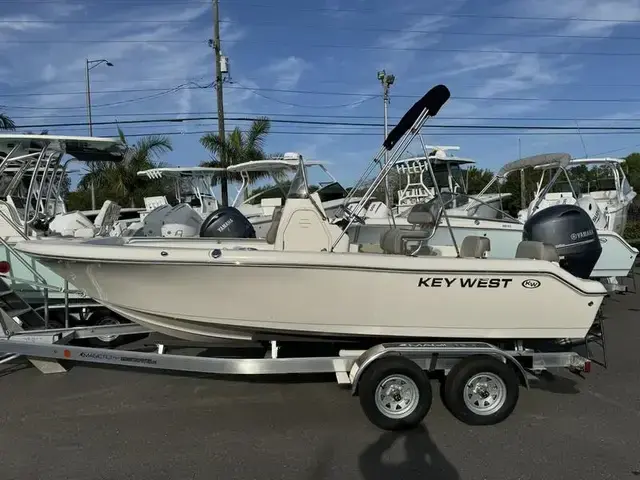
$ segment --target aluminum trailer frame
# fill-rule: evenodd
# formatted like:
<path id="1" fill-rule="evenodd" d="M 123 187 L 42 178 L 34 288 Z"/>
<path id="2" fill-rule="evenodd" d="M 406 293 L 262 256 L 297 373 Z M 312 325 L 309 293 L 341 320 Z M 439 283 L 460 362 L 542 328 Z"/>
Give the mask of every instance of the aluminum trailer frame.
<path id="1" fill-rule="evenodd" d="M 529 388 L 529 380 L 539 373 L 552 368 L 567 368 L 575 372 L 590 371 L 591 361 L 572 351 L 544 352 L 528 350 L 518 347 L 514 350 L 504 350 L 486 342 L 401 342 L 380 344 L 365 350 L 340 350 L 337 356 L 279 357 L 279 343 L 272 341 L 264 358 L 242 358 L 206 357 L 168 353 L 164 344 L 156 344 L 156 351 L 137 351 L 129 348 L 111 349 L 72 345 L 72 341 L 112 334 L 131 335 L 151 332 L 146 328 L 133 324 L 123 325 L 24 331 L 0 308 L 0 323 L 2 330 L 0 337 L 0 365 L 24 356 L 43 373 L 63 373 L 68 370 L 59 363 L 60 360 L 153 369 L 226 375 L 267 375 L 333 373 L 338 384 L 349 387 L 352 395 L 358 395 L 366 414 L 373 423 L 384 429 L 391 430 L 413 427 L 423 419 L 431 405 L 431 386 L 423 393 L 421 402 L 429 402 L 423 413 L 408 419 L 388 419 L 389 415 L 380 419 L 366 409 L 362 389 L 369 391 L 368 387 L 362 387 L 368 373 L 385 364 L 396 364 L 396 371 L 410 376 L 411 370 L 417 368 L 422 374 L 441 372 L 446 376 L 455 371 L 459 364 L 469 363 L 475 359 L 486 362 L 488 357 L 504 365 L 508 365 L 518 384 Z M 474 424 L 484 421 L 484 417 L 475 417 Z"/>

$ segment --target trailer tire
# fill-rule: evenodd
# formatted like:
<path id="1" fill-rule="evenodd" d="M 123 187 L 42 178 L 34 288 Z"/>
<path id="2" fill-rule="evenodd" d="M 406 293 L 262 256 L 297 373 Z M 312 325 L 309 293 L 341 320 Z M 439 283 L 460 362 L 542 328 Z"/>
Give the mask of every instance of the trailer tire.
<path id="1" fill-rule="evenodd" d="M 413 361 L 404 357 L 395 355 L 381 358 L 366 366 L 358 384 L 358 393 L 361 406 L 366 416 L 373 424 L 382 429 L 392 431 L 410 429 L 420 424 L 432 406 L 432 388 L 427 374 Z"/>
<path id="2" fill-rule="evenodd" d="M 107 336 L 101 336 L 87 339 L 87 343 L 91 346 L 99 348 L 115 348 L 124 344 L 130 340 L 125 337 L 127 336 L 115 335 L 111 335 Z M 126 321 L 111 313 L 95 312 L 90 318 L 90 322 L 93 326 L 112 325 L 119 325 L 127 323 Z"/>
<path id="3" fill-rule="evenodd" d="M 512 413 L 516 406 L 519 396 L 519 388 L 520 384 L 518 376 L 512 367 L 489 355 L 473 355 L 462 360 L 453 367 L 445 379 L 443 397 L 446 406 L 456 418 L 469 425 L 492 425 L 502 422 Z"/>

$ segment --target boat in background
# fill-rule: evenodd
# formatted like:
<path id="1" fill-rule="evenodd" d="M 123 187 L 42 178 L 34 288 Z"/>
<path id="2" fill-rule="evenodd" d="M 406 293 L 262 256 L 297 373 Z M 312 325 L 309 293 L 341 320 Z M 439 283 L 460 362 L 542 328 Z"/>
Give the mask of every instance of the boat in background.
<path id="1" fill-rule="evenodd" d="M 34 258 L 14 248 L 16 243 L 26 241 L 61 239 L 70 245 L 79 239 L 107 233 L 113 223 L 118 220 L 119 207 L 113 208 L 113 202 L 105 202 L 102 211 L 92 223 L 82 212 L 68 212 L 60 193 L 60 185 L 68 171 L 67 166 L 72 161 L 88 162 L 93 161 L 125 161 L 128 149 L 119 139 L 25 134 L 0 134 L 0 144 L 5 147 L 0 160 L 0 171 L 3 187 L 0 196 L 0 260 L 3 298 L 21 306 L 9 306 L 25 328 L 42 328 L 34 324 L 44 321 L 44 326 L 62 327 L 66 324 L 111 325 L 129 322 L 95 302 L 72 282 L 62 277 Z M 102 335 L 89 341 L 100 346 L 113 346 L 122 341 L 123 337 L 116 335 Z M 80 229 L 70 230 L 71 236 L 65 236 L 49 227 L 62 217 L 65 225 L 80 224 Z"/>
<path id="2" fill-rule="evenodd" d="M 524 224 L 526 217 L 522 215 L 517 219 L 501 211 L 497 211 L 493 216 L 485 217 L 452 214 L 447 216 L 450 227 L 456 238 L 463 238 L 467 236 L 477 236 L 489 238 L 492 246 L 491 256 L 497 258 L 512 258 L 516 253 L 519 243 L 523 240 Z M 605 229 L 597 229 L 598 237 L 603 247 L 602 253 L 592 272 L 592 278 L 597 278 L 613 290 L 619 289 L 618 277 L 626 277 L 634 266 L 635 260 L 639 252 L 633 247 L 617 232 Z M 563 153 L 553 153 L 537 155 L 521 159 L 504 165 L 473 201 L 477 203 L 483 203 L 478 197 L 485 195 L 492 186 L 500 187 L 509 175 L 527 168 L 553 168 L 556 172 L 551 179 L 538 193 L 530 208 L 539 210 L 535 205 L 542 203 L 560 175 L 571 162 L 570 154 Z M 386 225 L 382 222 L 375 224 L 366 217 L 363 224 L 354 225 L 349 232 L 352 242 L 362 244 L 369 252 L 379 244 L 381 234 L 389 227 L 390 218 Z M 454 247 L 456 243 L 443 219 L 441 219 L 432 239 L 433 244 Z M 600 225 L 604 225 L 602 215 L 598 215 L 595 209 L 587 208 L 586 212 Z M 393 218 L 397 226 L 408 229 L 412 228 L 405 217 Z M 449 192 L 443 194 L 446 206 L 450 206 L 459 195 Z M 494 208 L 485 204 L 485 209 Z"/>
<path id="3" fill-rule="evenodd" d="M 281 207 L 287 194 L 287 187 L 285 183 L 291 178 L 286 174 L 295 174 L 302 157 L 299 153 L 290 152 L 281 157 L 245 162 L 224 168 L 208 167 L 168 167 L 156 168 L 138 172 L 138 175 L 153 179 L 166 178 L 174 179 L 178 204 L 171 208 L 164 197 L 145 198 L 145 203 L 151 205 L 152 200 L 157 207 L 149 211 L 137 222 L 118 235 L 123 236 L 172 237 L 191 237 L 198 236 L 204 220 L 221 206 L 214 192 L 213 186 L 224 172 L 241 176 L 242 182 L 231 205 L 244 214 L 251 222 L 258 238 L 264 238 L 271 227 L 274 212 Z M 305 160 L 305 167 L 315 167 L 323 172 L 329 181 L 319 182 L 317 192 L 325 212 L 329 218 L 334 218 L 336 212 L 342 205 L 347 192 L 326 168 L 327 162 L 312 160 Z M 276 184 L 273 188 L 248 197 L 247 193 L 252 181 L 251 176 L 256 173 L 267 173 Z M 273 196 L 271 190 L 279 190 L 282 194 Z M 184 193 L 184 182 L 188 183 L 186 195 Z M 356 197 L 352 203 L 358 203 Z"/>
<path id="4" fill-rule="evenodd" d="M 524 223 L 530 216 L 552 205 L 565 204 L 576 204 L 588 211 L 597 229 L 611 231 L 623 236 L 627 220 L 627 214 L 629 207 L 637 195 L 627 178 L 622 167 L 625 159 L 611 158 L 587 158 L 571 159 L 568 165 L 551 164 L 536 166 L 536 170 L 543 170 L 533 199 L 528 208 L 520 211 L 517 217 Z M 588 179 L 585 190 L 570 173 L 585 166 L 588 170 L 584 174 L 596 173 L 595 186 Z M 548 172 L 549 182 L 555 181 L 550 188 L 546 188 L 545 180 Z M 564 177 L 565 181 L 559 181 L 560 176 Z M 558 175 L 554 177 L 554 170 Z"/>
<path id="5" fill-rule="evenodd" d="M 426 148 L 432 150 L 428 155 L 398 159 L 394 165 L 399 184 L 396 192 L 398 199 L 394 207 L 389 209 L 384 202 L 374 201 L 368 207 L 365 215 L 365 219 L 372 219 L 369 223 L 375 224 L 377 220 L 389 218 L 392 209 L 394 214 L 402 219 L 414 204 L 427 202 L 435 197 L 435 186 L 429 175 L 427 164 L 429 159 L 434 172 L 438 188 L 441 193 L 452 193 L 453 197 L 447 212 L 451 215 L 461 215 L 495 218 L 503 208 L 503 201 L 511 195 L 510 193 L 492 193 L 484 194 L 473 197 L 468 196 L 468 170 L 460 167 L 476 164 L 474 160 L 446 154 L 448 151 L 461 149 L 457 146 L 426 145 Z M 388 226 L 388 222 L 383 223 Z"/>

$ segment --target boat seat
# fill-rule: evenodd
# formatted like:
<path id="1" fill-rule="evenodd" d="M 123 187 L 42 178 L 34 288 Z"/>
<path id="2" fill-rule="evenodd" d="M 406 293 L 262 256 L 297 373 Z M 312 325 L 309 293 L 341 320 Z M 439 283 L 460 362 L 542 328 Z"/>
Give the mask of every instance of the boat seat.
<path id="1" fill-rule="evenodd" d="M 404 255 L 415 252 L 407 252 L 407 244 L 412 241 L 416 241 L 420 244 L 418 250 L 422 250 L 422 244 L 430 239 L 433 235 L 437 226 L 439 216 L 434 214 L 426 203 L 421 203 L 413 206 L 407 217 L 407 222 L 413 226 L 413 229 L 408 229 L 397 227 L 388 229 L 381 234 L 380 241 L 380 247 L 384 253 L 400 255 Z"/>
<path id="2" fill-rule="evenodd" d="M 521 241 L 518 245 L 516 253 L 516 258 L 524 258 L 549 261 L 554 262 L 559 262 L 559 256 L 556 249 L 553 245 L 535 241 Z"/>
<path id="3" fill-rule="evenodd" d="M 486 258 L 490 250 L 490 239 L 486 237 L 476 236 L 468 236 L 463 239 L 460 247 L 459 254 L 461 258 Z"/>
<path id="4" fill-rule="evenodd" d="M 266 235 L 266 242 L 271 245 L 275 244 L 278 228 L 282 214 L 282 206 L 278 206 L 274 208 L 272 216 L 272 221 L 269 229 Z"/>

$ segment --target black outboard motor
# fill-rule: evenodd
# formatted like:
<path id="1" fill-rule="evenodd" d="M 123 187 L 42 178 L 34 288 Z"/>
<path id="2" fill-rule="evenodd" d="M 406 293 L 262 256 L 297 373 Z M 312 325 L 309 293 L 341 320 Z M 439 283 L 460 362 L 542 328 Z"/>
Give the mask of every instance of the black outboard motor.
<path id="1" fill-rule="evenodd" d="M 199 236 L 204 237 L 247 238 L 256 238 L 256 233 L 254 227 L 246 217 L 237 209 L 230 206 L 220 208 L 208 215 L 201 225 Z"/>
<path id="2" fill-rule="evenodd" d="M 588 213 L 578 206 L 574 205 L 555 205 L 544 209 L 536 213 L 525 222 L 523 230 L 523 240 L 543 242 L 547 244 L 554 245 L 560 258 L 560 266 L 576 277 L 587 279 L 589 278 L 601 254 L 602 249 L 596 229 Z"/>

